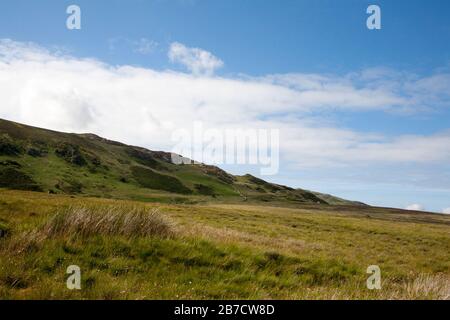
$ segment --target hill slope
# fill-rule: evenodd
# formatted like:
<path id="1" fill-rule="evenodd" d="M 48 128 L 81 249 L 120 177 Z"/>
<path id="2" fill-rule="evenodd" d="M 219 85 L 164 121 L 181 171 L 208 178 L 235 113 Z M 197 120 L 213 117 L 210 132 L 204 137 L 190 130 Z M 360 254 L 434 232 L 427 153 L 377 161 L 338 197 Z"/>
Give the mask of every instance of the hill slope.
<path id="1" fill-rule="evenodd" d="M 338 198 L 270 183 L 250 175 L 234 176 L 217 167 L 201 164 L 173 164 L 170 152 L 153 151 L 108 140 L 92 134 L 71 134 L 42 129 L 0 119 L 0 187 L 23 190 L 40 191 L 58 194 L 81 194 L 90 196 L 150 201 L 187 203 L 208 201 L 259 202 L 290 205 L 303 204 L 357 204 L 344 200 L 334 201 Z"/>

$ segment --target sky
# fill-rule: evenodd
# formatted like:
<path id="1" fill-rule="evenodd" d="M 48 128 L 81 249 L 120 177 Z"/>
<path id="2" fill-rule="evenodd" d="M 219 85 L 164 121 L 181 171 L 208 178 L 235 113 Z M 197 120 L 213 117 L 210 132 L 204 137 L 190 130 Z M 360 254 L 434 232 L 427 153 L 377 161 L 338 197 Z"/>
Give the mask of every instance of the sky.
<path id="1" fill-rule="evenodd" d="M 160 150 L 169 150 L 174 146 L 170 136 L 176 128 L 190 128 L 199 120 L 207 127 L 222 130 L 229 128 L 277 129 L 280 133 L 280 166 L 277 174 L 262 177 L 273 182 L 327 193 L 375 205 L 450 213 L 450 18 L 450 2 L 446 0 L 399 0 L 393 1 L 335 0 L 187 0 L 69 1 L 53 0 L 31 1 L 2 1 L 0 11 L 0 117 L 41 127 L 70 132 L 92 132 L 108 138 Z M 81 30 L 70 30 L 66 28 L 67 7 L 74 4 L 81 8 Z M 381 30 L 368 30 L 366 8 L 373 3 L 381 8 Z M 234 164 L 220 165 L 234 174 L 261 174 L 257 166 Z"/>

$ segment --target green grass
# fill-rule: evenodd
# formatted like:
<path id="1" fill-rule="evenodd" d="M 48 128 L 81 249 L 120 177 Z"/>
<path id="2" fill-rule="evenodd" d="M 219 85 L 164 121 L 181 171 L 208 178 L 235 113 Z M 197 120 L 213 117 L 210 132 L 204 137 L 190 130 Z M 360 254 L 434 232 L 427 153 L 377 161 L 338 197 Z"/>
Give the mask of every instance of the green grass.
<path id="1" fill-rule="evenodd" d="M 163 190 L 175 193 L 186 194 L 192 193 L 192 190 L 191 190 L 181 183 L 181 181 L 176 178 L 171 176 L 158 173 L 150 169 L 138 166 L 133 166 L 131 169 L 135 179 L 138 181 L 141 186 L 146 188 L 159 190 Z"/>
<path id="2" fill-rule="evenodd" d="M 0 190 L 0 228 L 8 228 L 8 233 L 0 239 L 0 299 L 246 299 L 441 299 L 450 298 L 450 218 L 443 215 L 417 214 L 388 209 L 309 206 L 296 209 L 253 205 L 213 204 L 199 205 L 148 203 L 56 195 L 29 192 Z M 130 237 L 120 225 L 113 224 L 120 229 L 108 229 L 108 224 L 101 225 L 103 229 L 81 233 L 77 222 L 85 219 L 72 219 L 68 229 L 57 228 L 58 232 L 49 232 L 47 226 L 62 212 L 70 212 L 76 208 L 83 208 L 98 218 L 112 210 L 121 216 L 137 210 L 144 212 L 158 211 L 171 228 L 171 237 L 158 233 Z M 80 266 L 82 271 L 82 291 L 71 291 L 66 288 L 66 267 L 74 264 Z M 366 267 L 378 264 L 382 272 L 382 290 L 372 291 L 366 288 Z"/>
<path id="3" fill-rule="evenodd" d="M 215 194 L 225 196 L 238 196 L 238 194 L 235 190 L 232 185 L 225 183 L 222 181 L 214 178 L 204 173 L 199 173 L 197 166 L 193 165 L 185 165 L 181 166 L 178 166 L 177 170 L 174 174 L 178 177 L 183 181 L 187 181 L 192 189 L 195 189 L 195 184 L 200 184 L 205 185 L 213 189 Z"/>

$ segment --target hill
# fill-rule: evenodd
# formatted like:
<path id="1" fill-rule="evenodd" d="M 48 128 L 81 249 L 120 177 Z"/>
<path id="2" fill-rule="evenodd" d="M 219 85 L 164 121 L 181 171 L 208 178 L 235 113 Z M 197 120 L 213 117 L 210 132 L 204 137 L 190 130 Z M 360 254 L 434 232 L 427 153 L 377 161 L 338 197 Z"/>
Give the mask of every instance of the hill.
<path id="1" fill-rule="evenodd" d="M 188 203 L 214 201 L 283 204 L 287 205 L 306 204 L 357 204 L 346 200 L 335 201 L 337 198 L 308 191 L 270 183 L 250 175 L 234 176 L 217 167 L 203 164 L 173 164 L 170 152 L 153 151 L 108 140 L 92 134 L 74 134 L 51 131 L 0 119 L 0 187 L 23 190 L 48 192 L 54 194 L 81 194 L 88 196 L 149 201 Z"/>

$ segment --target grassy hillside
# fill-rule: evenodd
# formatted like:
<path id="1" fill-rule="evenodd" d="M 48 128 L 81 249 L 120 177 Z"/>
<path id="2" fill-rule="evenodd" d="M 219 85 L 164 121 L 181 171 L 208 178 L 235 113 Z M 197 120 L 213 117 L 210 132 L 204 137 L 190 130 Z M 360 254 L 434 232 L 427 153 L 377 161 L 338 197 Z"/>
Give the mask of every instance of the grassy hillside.
<path id="1" fill-rule="evenodd" d="M 104 139 L 91 134 L 70 134 L 51 131 L 0 120 L 0 299 L 237 299 L 450 299 L 450 216 L 372 207 L 323 194 L 270 183 L 250 175 L 234 176 L 216 167 L 199 164 L 173 164 L 169 153 L 148 150 Z M 82 271 L 82 291 L 71 291 L 66 288 L 66 268 L 71 265 L 79 265 Z M 382 289 L 373 291 L 366 289 L 366 268 L 371 265 L 379 265 L 382 272 Z"/>
<path id="2" fill-rule="evenodd" d="M 450 218 L 446 216 L 378 208 L 306 205 L 297 209 L 266 206 L 229 204 L 187 205 L 136 202 L 3 190 L 0 195 L 0 299 L 77 299 L 81 298 L 108 299 L 217 299 L 221 298 L 276 299 L 377 299 L 384 298 L 407 299 L 450 299 Z M 69 291 L 66 287 L 66 268 L 70 265 L 79 265 L 82 272 L 82 290 Z M 373 291 L 366 289 L 366 267 L 376 264 L 380 266 L 382 273 L 382 289 Z"/>
<path id="3" fill-rule="evenodd" d="M 92 134 L 76 134 L 62 133 L 28 126 L 0 119 L 0 187 L 22 190 L 40 191 L 55 194 L 75 194 L 96 197 L 177 203 L 226 202 L 259 202 L 292 205 L 305 203 L 328 204 L 327 200 L 308 191 L 273 184 L 249 175 L 241 176 L 233 176 L 216 167 L 200 164 L 185 164 L 177 165 L 171 162 L 171 153 L 153 151 L 107 140 Z"/>

